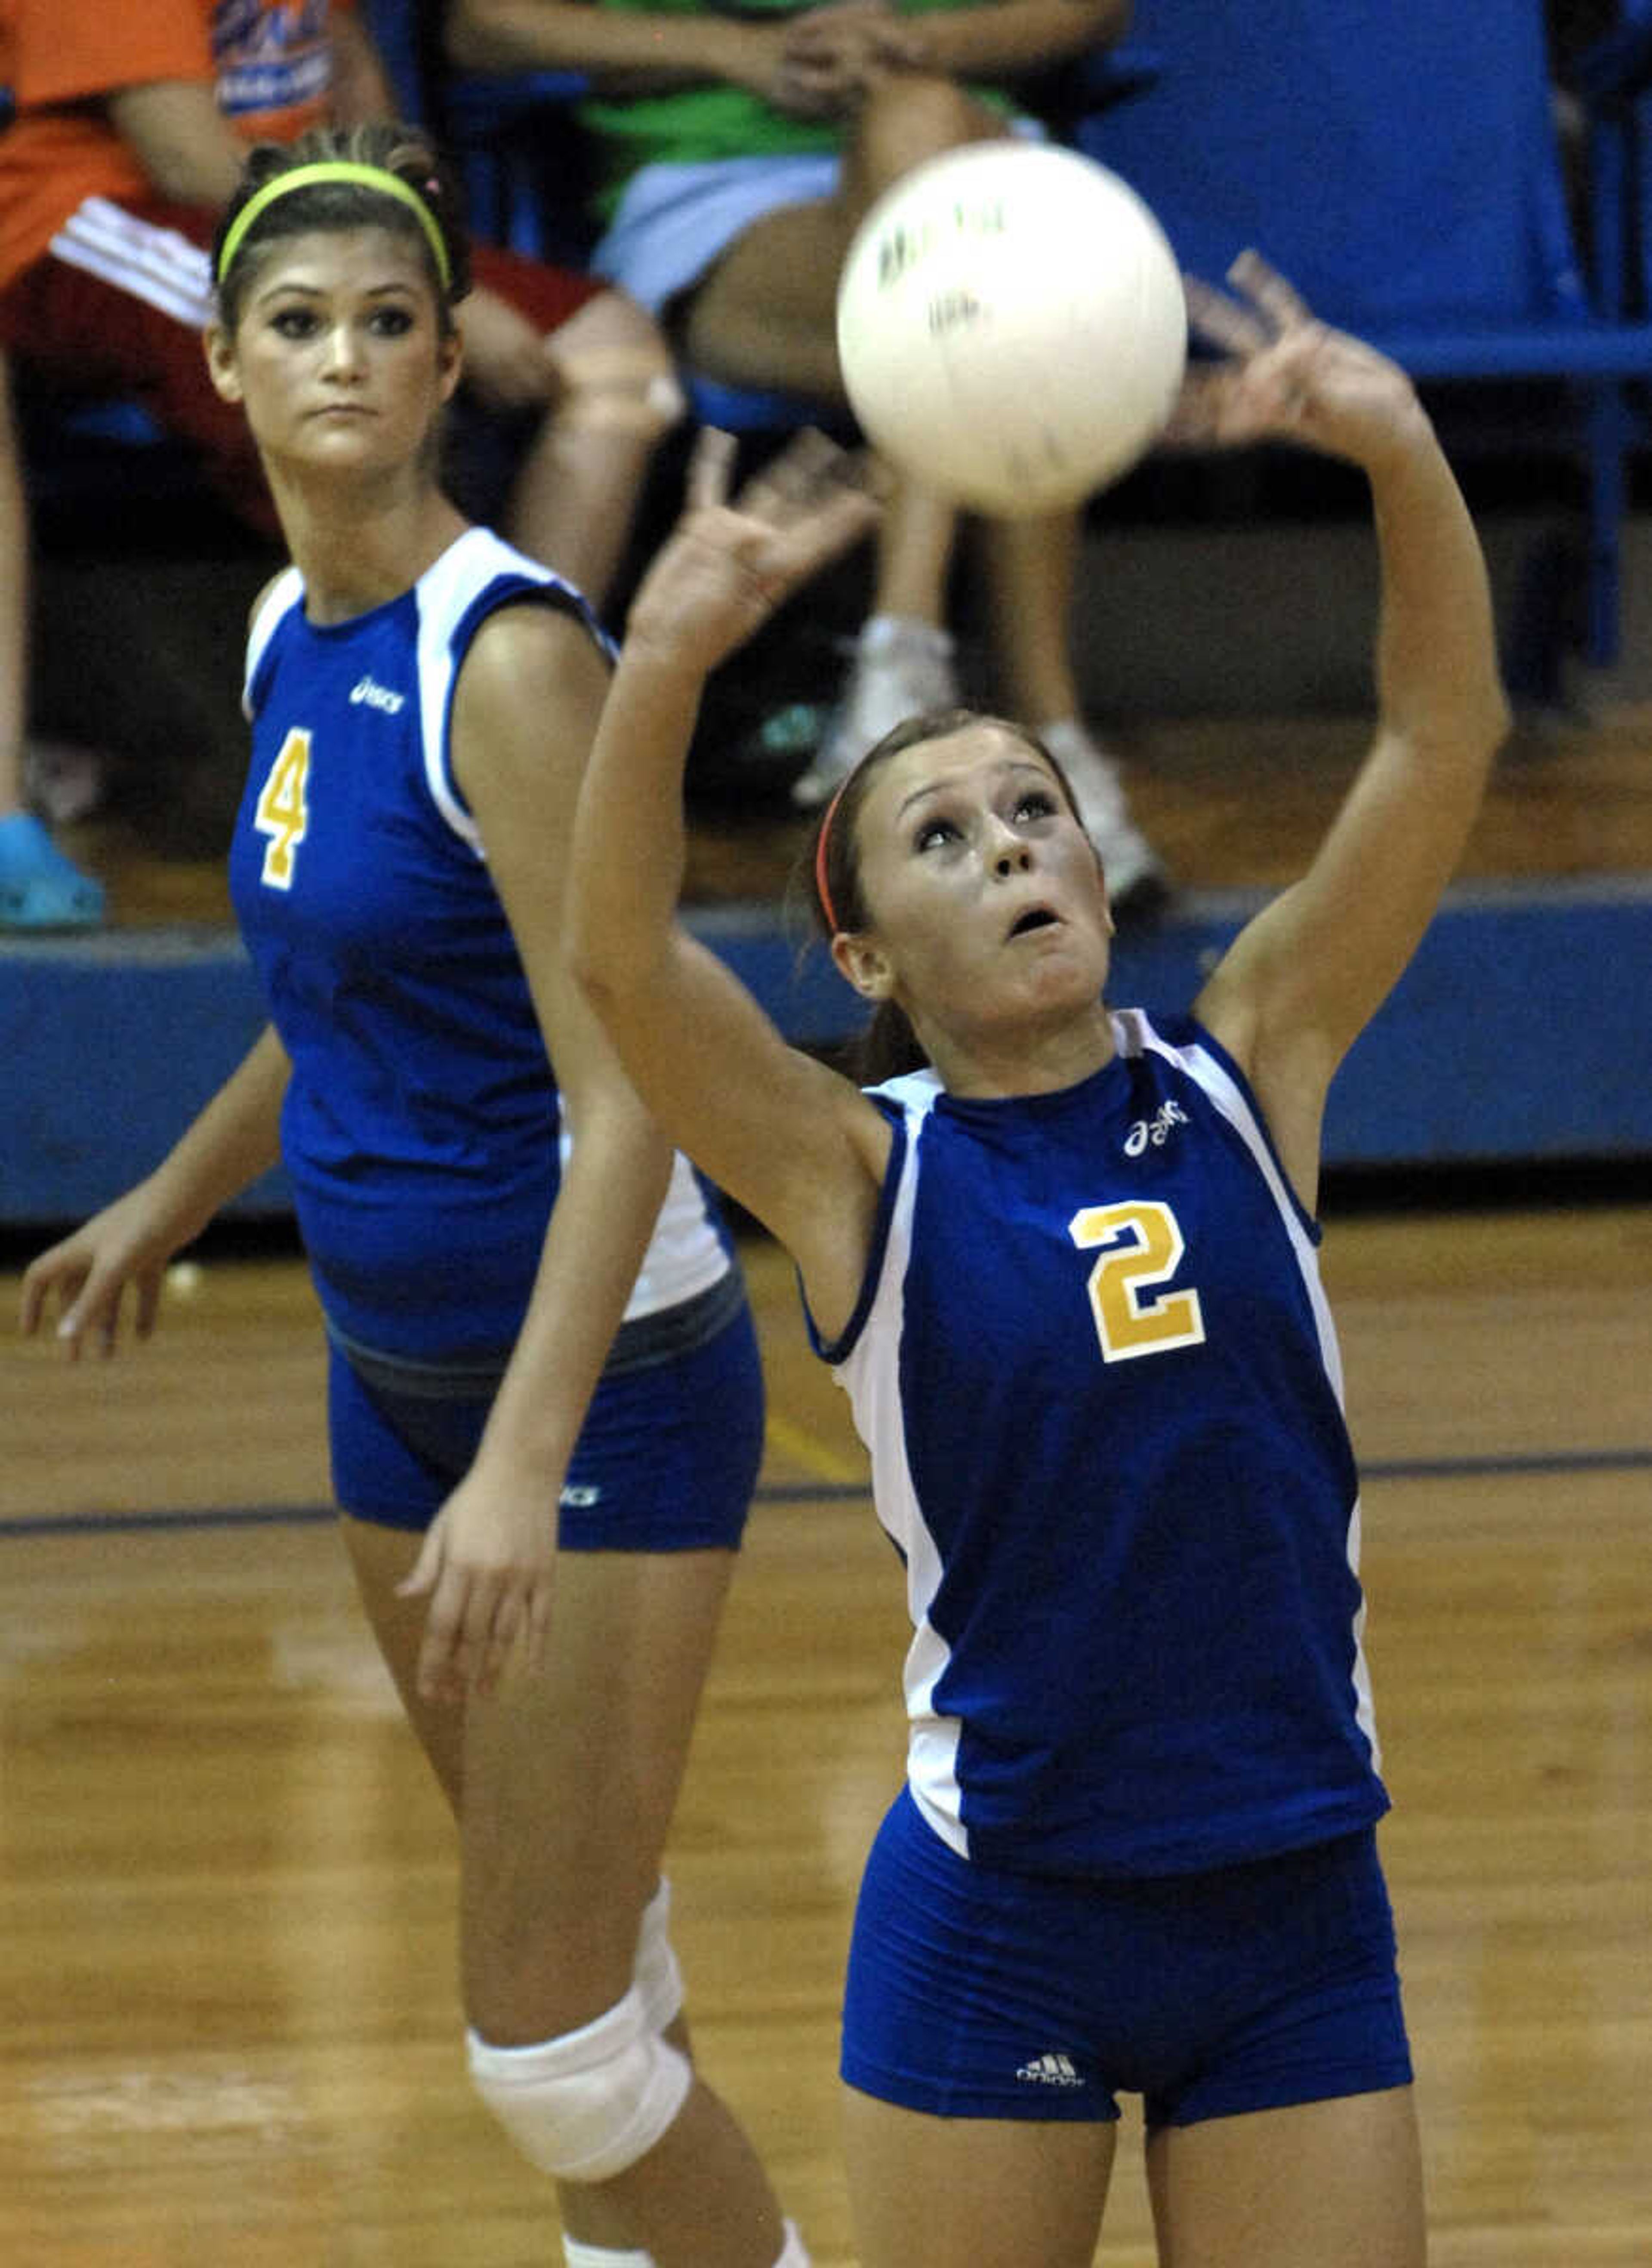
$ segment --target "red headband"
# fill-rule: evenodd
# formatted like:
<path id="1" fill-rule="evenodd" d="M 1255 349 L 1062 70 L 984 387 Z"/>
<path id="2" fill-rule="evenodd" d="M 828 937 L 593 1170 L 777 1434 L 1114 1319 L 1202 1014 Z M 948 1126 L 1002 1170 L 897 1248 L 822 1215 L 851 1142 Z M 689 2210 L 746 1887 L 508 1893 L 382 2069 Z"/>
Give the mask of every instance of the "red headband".
<path id="1" fill-rule="evenodd" d="M 847 782 L 846 777 L 831 798 L 822 821 L 815 846 L 815 879 L 818 902 L 825 920 L 829 937 L 838 933 L 839 925 L 831 898 L 828 879 L 828 858 L 832 825 Z"/>

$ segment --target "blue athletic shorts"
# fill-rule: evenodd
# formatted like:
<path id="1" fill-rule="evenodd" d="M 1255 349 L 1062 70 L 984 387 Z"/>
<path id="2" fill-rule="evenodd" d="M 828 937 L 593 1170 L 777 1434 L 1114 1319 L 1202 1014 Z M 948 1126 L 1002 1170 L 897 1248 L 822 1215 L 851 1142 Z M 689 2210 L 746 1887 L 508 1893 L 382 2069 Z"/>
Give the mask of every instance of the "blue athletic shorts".
<path id="1" fill-rule="evenodd" d="M 1391 1913 L 1371 1830 L 1300 1852 L 1204 1874 L 1135 1881 L 1044 1878 L 975 1866 L 941 1842 L 904 1790 L 881 1824 L 863 1877 L 849 1961 L 840 2066 L 844 2081 L 871 2096 L 940 2117 L 1103 2122 L 1117 2118 L 1119 2092 L 1140 2093 L 1150 2128 L 1405 2086 L 1412 2074 L 1401 2007 Z"/>
<path id="2" fill-rule="evenodd" d="M 659 1552 L 739 1546 L 762 1455 L 764 1406 L 758 1348 L 749 1308 L 742 1302 L 733 1318 L 704 1343 L 656 1362 L 603 1374 L 565 1475 L 557 1534 L 563 1549 Z M 372 1523 L 414 1530 L 424 1529 L 472 1462 L 492 1399 L 492 1388 L 464 1395 L 399 1392 L 378 1376 L 369 1382 L 335 1344 L 329 1374 L 329 1428 L 335 1495 L 346 1513 Z"/>

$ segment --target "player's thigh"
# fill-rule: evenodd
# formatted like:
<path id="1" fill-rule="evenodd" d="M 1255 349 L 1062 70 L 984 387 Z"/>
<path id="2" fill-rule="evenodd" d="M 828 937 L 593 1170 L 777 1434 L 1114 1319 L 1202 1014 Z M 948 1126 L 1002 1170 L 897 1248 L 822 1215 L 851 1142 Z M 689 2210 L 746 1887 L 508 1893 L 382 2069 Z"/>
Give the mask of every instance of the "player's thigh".
<path id="1" fill-rule="evenodd" d="M 949 77 L 918 72 L 888 74 L 861 106 L 844 156 L 844 190 L 852 209 L 859 213 L 903 174 L 930 158 L 975 143 L 1000 138 L 1012 129 L 1003 114 L 979 102 L 965 85 Z"/>
<path id="2" fill-rule="evenodd" d="M 690 356 L 714 354 L 717 340 L 727 326 L 744 330 L 761 321 L 829 341 L 835 336 L 837 282 L 853 229 L 854 216 L 841 199 L 835 197 L 778 206 L 751 220 L 723 252 L 695 289 L 682 320 Z"/>
<path id="3" fill-rule="evenodd" d="M 409 1599 L 399 1595 L 399 1585 L 410 1574 L 424 1540 L 422 1532 L 346 1515 L 342 1516 L 342 1531 L 362 1606 L 405 1712 L 455 1816 L 462 1800 L 464 1715 L 461 1706 L 424 1699 L 418 1692 L 417 1671 L 429 1606 L 428 1597 Z"/>
<path id="4" fill-rule="evenodd" d="M 1097 2241 L 1116 2145 L 1117 2125 L 1110 2122 L 1046 2122 L 944 2117 L 907 2110 L 848 2088 L 844 2095 L 844 2140 L 852 2218 L 860 2268 L 1089 2268 Z"/>
<path id="5" fill-rule="evenodd" d="M 736 1556 L 727 1549 L 672 1551 L 560 1551 L 557 1560 L 550 1643 L 542 1669 L 507 1678 L 496 1699 L 470 1706 L 466 1747 L 466 1815 L 478 1835 L 523 1829 L 545 1854 L 548 1887 L 607 1852 L 623 1868 L 632 1853 L 646 1896 L 678 1790 Z"/>
<path id="6" fill-rule="evenodd" d="M 491 2039 L 550 2037 L 586 2023 L 620 1998 L 631 1978 L 642 1911 L 653 1892 L 734 1554 L 728 1551 L 558 1553 L 550 1644 L 543 1668 L 530 1672 L 519 1660 L 495 1694 L 467 1704 L 461 1820 L 462 1969 L 467 2008 Z"/>
<path id="7" fill-rule="evenodd" d="M 1405 2087 L 1159 2129 L 1148 2140 L 1148 2173 L 1162 2268 L 1422 2268 L 1426 2257 L 1422 2175 L 1412 2090 Z"/>
<path id="8" fill-rule="evenodd" d="M 588 365 L 594 378 L 610 377 L 617 384 L 633 375 L 633 357 L 647 374 L 671 370 L 671 352 L 653 318 L 623 290 L 607 289 L 585 301 L 550 337 L 550 355 L 566 379 L 577 381 Z"/>
<path id="9" fill-rule="evenodd" d="M 622 1990 L 635 1948 L 635 1923 L 653 1889 L 763 1451 L 763 1382 L 750 1312 L 740 1305 L 701 1343 L 607 1375 L 594 1397 L 562 1492 L 549 1643 L 542 1665 L 519 1660 L 494 1697 L 472 1700 L 468 1712 L 461 1829 L 467 1909 L 491 1966 L 509 1978 L 524 1948 L 542 1964 L 547 1945 L 566 1948 L 567 1971 L 616 1972 Z M 562 2002 L 564 1977 L 541 1970 L 544 1997 Z"/>
<path id="10" fill-rule="evenodd" d="M 542 1857 L 537 1890 L 547 1908 L 590 1897 L 592 1865 L 644 1899 L 649 1895 L 686 1764 L 695 1717 L 736 1559 L 733 1550 L 561 1552 L 557 1558 L 551 1646 L 541 1672 L 511 1677 L 495 1701 L 483 1705 L 426 1700 L 417 1690 L 417 1670 L 430 1602 L 399 1594 L 423 1540 L 419 1534 L 346 1516 L 342 1529 L 365 1610 L 406 1713 L 455 1813 L 464 1818 L 469 1840 L 484 1849 L 527 1832 Z"/>

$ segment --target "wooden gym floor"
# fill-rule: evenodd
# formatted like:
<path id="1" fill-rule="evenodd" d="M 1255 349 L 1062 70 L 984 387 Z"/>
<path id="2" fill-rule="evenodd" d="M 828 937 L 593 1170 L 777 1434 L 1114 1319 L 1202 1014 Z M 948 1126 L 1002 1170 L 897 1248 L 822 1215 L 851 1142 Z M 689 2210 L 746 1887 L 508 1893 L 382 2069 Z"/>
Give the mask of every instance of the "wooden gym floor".
<path id="1" fill-rule="evenodd" d="M 7 1598 L 0 1668 L 0 2258 L 32 2268 L 545 2268 L 557 2255 L 547 2196 L 466 2091 L 453 1969 L 454 1867 L 449 1830 L 358 1616 L 326 1508 L 321 1353 L 313 1300 L 296 1259 L 208 1248 L 199 1268 L 173 1278 L 158 1339 L 107 1366 L 14 1344 L 1 1351 L 0 1573 Z M 1643 2268 L 1652 2254 L 1652 1205 L 1331 1216 L 1325 1266 L 1342 1323 L 1354 1433 L 1365 1464 L 1369 1638 L 1394 1813 L 1384 1830 L 1419 2070 L 1437 2268 Z M 771 1380 L 770 1452 L 670 1852 L 692 2014 L 704 2065 L 744 2115 L 822 2268 L 853 2259 L 837 2145 L 834 2060 L 837 1986 L 860 1856 L 901 1770 L 899 1576 L 872 1517 L 844 1400 L 805 1350 L 785 1263 L 757 1241 L 745 1247 Z M 1142 2268 L 1153 2259 L 1138 2150 L 1126 2140 L 1099 2262 Z"/>
<path id="2" fill-rule="evenodd" d="M 448 1826 L 358 1616 L 327 1509 L 321 1346 L 313 1299 L 296 1258 L 224 1244 L 172 1279 L 159 1339 L 113 1365 L 69 1368 L 48 1347 L 0 1347 L 0 2260 L 45 2268 L 542 2268 L 557 2256 L 546 2188 L 509 2150 L 466 2090 L 453 1968 L 454 1865 Z M 1652 2235 L 1652 1204 L 1587 1203 L 1551 1184 L 1540 1210 L 1328 1210 L 1326 1273 L 1340 1318 L 1365 1491 L 1371 1651 L 1394 1814 L 1384 1832 L 1418 2062 L 1436 2268 L 1647 2268 Z M 771 1390 L 769 1454 L 669 1858 L 701 2058 L 746 2119 L 822 2268 L 853 2260 L 837 2142 L 836 1999 L 860 1857 L 901 1771 L 898 1667 L 906 1636 L 896 1569 L 873 1520 L 844 1403 L 804 1347 L 786 1264 L 759 1241 L 746 1246 Z M 1139 814 L 1188 887 L 1272 886 L 1298 869 L 1360 749 L 1354 723 L 1140 725 L 1123 741 Z M 1523 726 L 1504 760 L 1464 868 L 1469 878 L 1652 873 L 1652 711 L 1626 707 L 1589 722 Z M 109 881 L 117 924 L 227 919 L 218 865 L 160 860 L 107 819 L 70 831 L 70 845 Z M 700 900 L 772 895 L 802 839 L 791 821 L 702 819 L 690 892 Z M 1144 2268 L 1153 2257 L 1138 2150 L 1125 2143 L 1099 2262 Z"/>

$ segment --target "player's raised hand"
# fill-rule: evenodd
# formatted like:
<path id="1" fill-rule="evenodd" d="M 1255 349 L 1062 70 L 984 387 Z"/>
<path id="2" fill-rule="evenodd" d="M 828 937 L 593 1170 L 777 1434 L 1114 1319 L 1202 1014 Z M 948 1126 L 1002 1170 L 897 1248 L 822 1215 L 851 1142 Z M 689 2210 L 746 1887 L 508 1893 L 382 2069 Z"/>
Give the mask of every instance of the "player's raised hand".
<path id="1" fill-rule="evenodd" d="M 1291 285 L 1253 252 L 1246 252 L 1229 270 L 1228 292 L 1185 278 L 1191 328 L 1200 339 L 1221 350 L 1217 359 L 1190 361 L 1180 400 L 1162 438 L 1165 446 L 1229 447 L 1271 440 L 1300 444 L 1371 468 L 1428 439 L 1431 431 L 1410 379 L 1399 366 L 1363 341 L 1318 320 Z"/>
<path id="2" fill-rule="evenodd" d="M 864 456 L 844 451 L 816 430 L 803 432 L 730 498 L 736 443 L 730 435 L 708 427 L 699 437 L 690 469 L 685 507 L 676 527 L 647 571 L 628 614 L 626 650 L 668 657 L 674 663 L 708 672 L 761 628 L 793 591 L 869 533 L 878 516 L 878 475 Z"/>

